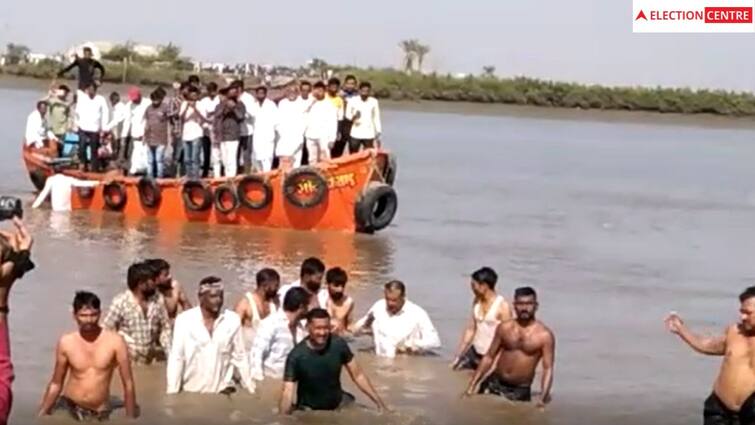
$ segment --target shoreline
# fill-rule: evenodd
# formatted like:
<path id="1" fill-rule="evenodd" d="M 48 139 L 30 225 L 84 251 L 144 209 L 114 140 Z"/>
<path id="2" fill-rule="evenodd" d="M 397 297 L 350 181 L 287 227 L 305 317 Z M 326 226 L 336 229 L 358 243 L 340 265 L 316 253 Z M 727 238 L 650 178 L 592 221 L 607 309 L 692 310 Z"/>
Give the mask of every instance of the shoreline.
<path id="1" fill-rule="evenodd" d="M 638 111 L 567 108 L 560 107 L 491 103 L 480 103 L 461 101 L 394 100 L 388 99 L 380 99 L 381 107 L 389 111 L 398 111 L 492 117 L 511 117 L 516 118 L 614 123 L 646 125 L 660 125 L 694 127 L 716 129 L 755 129 L 755 120 L 750 117 L 742 117 L 703 113 L 691 114 Z M 50 80 L 0 74 L 0 89 L 25 90 L 39 90 L 41 94 L 49 87 Z M 111 91 L 122 92 L 134 84 L 122 84 L 105 82 L 103 86 L 104 95 Z M 70 86 L 75 85 L 75 80 L 62 80 Z M 140 85 L 145 89 L 151 85 Z"/>

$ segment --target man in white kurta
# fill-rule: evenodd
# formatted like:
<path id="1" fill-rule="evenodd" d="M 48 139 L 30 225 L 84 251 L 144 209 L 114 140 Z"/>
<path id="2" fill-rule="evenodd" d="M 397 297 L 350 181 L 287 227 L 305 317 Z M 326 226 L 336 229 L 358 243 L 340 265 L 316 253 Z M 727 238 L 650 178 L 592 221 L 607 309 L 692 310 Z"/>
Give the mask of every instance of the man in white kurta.
<path id="1" fill-rule="evenodd" d="M 288 90 L 287 97 L 280 101 L 278 107 L 278 122 L 277 126 L 278 140 L 276 146 L 275 154 L 280 158 L 293 163 L 293 166 L 297 167 L 301 165 L 306 117 L 307 102 L 299 97 L 295 86 Z"/>
<path id="2" fill-rule="evenodd" d="M 61 212 L 71 211 L 72 208 L 71 203 L 72 187 L 85 187 L 92 188 L 98 186 L 100 182 L 94 181 L 81 180 L 60 173 L 56 173 L 46 179 L 44 187 L 37 197 L 32 205 L 34 209 L 39 208 L 46 199 L 50 196 L 52 211 Z"/>
<path id="3" fill-rule="evenodd" d="M 254 122 L 253 147 L 254 166 L 258 171 L 265 172 L 272 170 L 273 157 L 275 152 L 275 146 L 277 117 L 278 109 L 274 102 L 267 98 L 267 88 L 263 87 L 258 87 L 255 91 L 255 100 L 252 105 L 252 109 L 251 114 Z"/>
<path id="4" fill-rule="evenodd" d="M 251 377 L 250 367 L 242 333 L 240 317 L 235 313 L 222 308 L 223 300 L 223 284 L 218 277 L 207 277 L 200 282 L 198 294 L 200 305 L 179 314 L 176 319 L 167 368 L 167 394 L 174 394 L 179 392 L 216 393 L 225 392 L 234 386 L 233 378 L 234 370 L 238 371 L 243 386 L 252 394 L 255 390 L 255 384 Z"/>
<path id="5" fill-rule="evenodd" d="M 315 99 L 307 111 L 305 135 L 310 165 L 330 157 L 330 150 L 337 137 L 338 123 L 338 111 L 332 102 L 325 97 L 325 88 L 323 82 L 319 82 L 314 85 L 313 95 Z"/>
<path id="6" fill-rule="evenodd" d="M 45 145 L 45 140 L 56 140 L 56 138 L 47 125 L 46 117 L 48 108 L 47 102 L 43 101 L 38 101 L 36 108 L 27 118 L 25 134 L 25 141 L 26 145 L 42 149 Z"/>
<path id="7" fill-rule="evenodd" d="M 417 305 L 406 299 L 404 283 L 398 281 L 392 281 L 385 285 L 384 299 L 377 302 L 372 306 L 366 315 L 355 324 L 352 330 L 356 333 L 365 328 L 371 328 L 373 332 L 376 356 L 392 358 L 397 354 L 421 354 L 441 347 L 441 342 L 437 331 L 426 311 Z"/>

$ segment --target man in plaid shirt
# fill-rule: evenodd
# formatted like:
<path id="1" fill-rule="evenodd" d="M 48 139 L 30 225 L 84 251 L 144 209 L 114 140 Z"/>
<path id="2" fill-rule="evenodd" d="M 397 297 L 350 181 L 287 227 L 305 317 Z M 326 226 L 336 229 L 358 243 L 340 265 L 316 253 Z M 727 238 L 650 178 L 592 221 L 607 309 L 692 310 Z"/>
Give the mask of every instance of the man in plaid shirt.
<path id="1" fill-rule="evenodd" d="M 169 121 L 170 125 L 170 141 L 173 153 L 171 158 L 176 170 L 176 175 L 182 175 L 186 173 L 183 169 L 183 158 L 182 123 L 180 117 L 180 107 L 189 83 L 173 82 L 174 94 L 167 99 Z"/>
<path id="2" fill-rule="evenodd" d="M 104 321 L 104 326 L 108 329 L 118 332 L 125 340 L 128 346 L 130 356 L 133 362 L 145 364 L 151 363 L 161 352 L 165 353 L 169 352 L 172 335 L 171 324 L 162 297 L 156 290 L 155 274 L 149 265 L 145 263 L 134 263 L 128 269 L 128 289 L 114 298 Z"/>

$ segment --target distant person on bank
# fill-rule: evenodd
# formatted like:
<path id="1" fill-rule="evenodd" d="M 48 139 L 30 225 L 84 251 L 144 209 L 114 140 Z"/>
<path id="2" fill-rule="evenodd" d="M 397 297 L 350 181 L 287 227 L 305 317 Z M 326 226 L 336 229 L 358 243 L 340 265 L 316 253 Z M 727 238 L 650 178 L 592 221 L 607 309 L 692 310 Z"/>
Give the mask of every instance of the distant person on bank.
<path id="1" fill-rule="evenodd" d="M 116 333 L 102 328 L 99 323 L 101 312 L 99 298 L 93 293 L 82 291 L 76 293 L 73 302 L 73 315 L 78 327 L 77 331 L 63 335 L 58 342 L 56 350 L 56 360 L 52 378 L 45 392 L 39 412 L 40 416 L 49 415 L 55 407 L 67 410 L 72 417 L 79 421 L 108 419 L 113 408 L 110 403 L 110 389 L 113 373 L 117 369 L 121 378 L 126 415 L 132 418 L 137 417 L 137 409 L 134 383 L 127 346 L 122 337 Z"/>
<path id="2" fill-rule="evenodd" d="M 354 396 L 344 391 L 340 381 L 341 373 L 344 366 L 355 385 L 369 398 L 373 401 L 381 412 L 387 410 L 386 405 L 358 364 L 351 350 L 345 340 L 331 333 L 332 326 L 329 315 L 326 310 L 318 308 L 309 312 L 307 316 L 307 327 L 309 336 L 291 351 L 286 361 L 283 385 L 279 409 L 280 414 L 290 414 L 294 408 L 301 410 L 335 410 L 347 406 L 355 401 Z M 296 399 L 294 404 L 294 394 Z"/>

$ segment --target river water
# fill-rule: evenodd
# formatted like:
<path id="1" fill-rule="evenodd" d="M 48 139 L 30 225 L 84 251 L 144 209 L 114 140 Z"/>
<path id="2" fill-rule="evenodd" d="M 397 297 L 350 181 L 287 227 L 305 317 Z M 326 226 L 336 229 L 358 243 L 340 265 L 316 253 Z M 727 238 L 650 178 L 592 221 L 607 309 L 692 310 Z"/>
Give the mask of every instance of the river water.
<path id="1" fill-rule="evenodd" d="M 387 144 L 399 155 L 399 214 L 390 228 L 374 236 L 247 229 L 199 224 L 167 225 L 149 220 L 125 224 L 118 215 L 82 212 L 59 216 L 44 210 L 26 212 L 35 239 L 34 256 L 39 268 L 17 284 L 12 301 L 11 334 L 16 375 L 13 423 L 34 423 L 34 413 L 52 368 L 54 344 L 61 333 L 74 328 L 69 305 L 76 288 L 96 291 L 106 304 L 125 287 L 125 269 L 134 259 L 161 256 L 172 262 L 175 276 L 191 289 L 205 275 L 216 274 L 231 282 L 225 301 L 230 308 L 263 265 L 277 268 L 287 281 L 295 279 L 301 259 L 312 254 L 350 271 L 349 290 L 357 301 L 357 313 L 363 313 L 380 295 L 381 284 L 394 277 L 408 284 L 408 297 L 426 308 L 439 329 L 444 345 L 438 356 L 381 361 L 363 350 L 357 356 L 396 413 L 380 416 L 368 409 L 280 418 L 273 413 L 279 383 L 265 383 L 256 395 L 165 397 L 164 365 L 136 369 L 137 393 L 144 423 L 471 424 L 578 424 L 590 423 L 683 425 L 700 422 L 702 403 L 709 392 L 720 359 L 697 356 L 664 330 L 661 320 L 669 310 L 677 310 L 696 329 L 717 333 L 737 317 L 737 294 L 755 278 L 751 255 L 755 250 L 754 131 L 748 130 L 577 120 L 428 113 L 387 110 L 384 114 Z M 469 376 L 446 368 L 471 308 L 468 274 L 484 264 L 498 270 L 500 291 L 509 297 L 517 285 L 532 285 L 540 292 L 540 316 L 557 334 L 554 401 L 545 412 L 484 397 L 458 399 Z M 25 120 L 38 92 L 0 88 L 0 137 L 4 154 L 0 159 L 0 193 L 34 198 L 19 155 Z M 39 422 L 68 422 L 63 414 Z M 366 350 L 370 341 L 358 340 L 355 349 Z M 117 396 L 120 384 L 116 376 L 113 387 Z"/>

